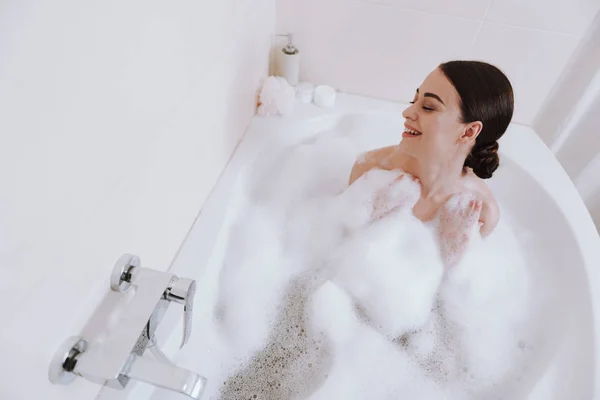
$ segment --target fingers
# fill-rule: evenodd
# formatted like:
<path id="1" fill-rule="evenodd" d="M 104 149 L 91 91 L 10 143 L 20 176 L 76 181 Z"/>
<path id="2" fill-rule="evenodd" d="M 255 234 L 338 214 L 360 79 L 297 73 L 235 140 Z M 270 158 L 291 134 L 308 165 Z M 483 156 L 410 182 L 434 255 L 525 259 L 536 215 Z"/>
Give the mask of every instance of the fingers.
<path id="1" fill-rule="evenodd" d="M 483 204 L 481 200 L 474 200 L 476 199 L 470 201 L 465 216 L 466 220 L 465 229 L 469 229 L 475 225 L 476 225 L 479 220 L 479 218 L 482 208 Z"/>
<path id="2" fill-rule="evenodd" d="M 477 225 L 483 206 L 483 202 L 475 198 L 467 199 L 463 198 L 464 202 L 461 204 L 452 204 L 449 202 L 444 206 L 442 208 L 440 216 L 440 233 L 444 236 L 451 236 L 452 233 L 467 232 Z"/>
<path id="3" fill-rule="evenodd" d="M 476 203 L 475 207 L 473 211 L 473 214 L 477 216 L 477 218 L 478 218 L 482 210 L 483 204 L 484 203 L 480 200 L 479 199 Z"/>
<path id="4" fill-rule="evenodd" d="M 480 208 L 482 205 L 482 201 L 477 199 L 471 199 L 469 202 L 469 207 L 471 207 L 473 209 Z"/>
<path id="5" fill-rule="evenodd" d="M 481 200 L 473 199 L 469 201 L 468 209 L 470 215 L 476 214 L 480 213 L 482 209 L 483 203 Z"/>

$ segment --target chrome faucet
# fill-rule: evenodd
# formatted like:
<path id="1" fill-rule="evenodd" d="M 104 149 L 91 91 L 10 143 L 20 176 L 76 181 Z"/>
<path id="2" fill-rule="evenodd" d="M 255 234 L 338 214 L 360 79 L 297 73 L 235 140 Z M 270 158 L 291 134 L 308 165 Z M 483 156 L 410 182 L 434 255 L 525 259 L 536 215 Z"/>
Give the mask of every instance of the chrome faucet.
<path id="1" fill-rule="evenodd" d="M 174 366 L 156 345 L 155 332 L 171 302 L 183 304 L 184 312 L 184 327 L 180 348 L 187 343 L 191 333 L 192 323 L 193 299 L 196 287 L 195 280 L 180 278 L 172 274 L 141 267 L 139 257 L 124 254 L 115 264 L 111 278 L 111 290 L 124 293 L 134 287 L 135 293 L 123 315 L 106 340 L 101 343 L 91 343 L 81 336 L 74 336 L 65 341 L 56 354 L 50 366 L 49 377 L 53 383 L 68 384 L 79 376 L 91 381 L 117 389 L 124 389 L 132 379 L 144 382 L 187 395 L 194 399 L 200 399 L 207 380 L 194 372 Z M 144 355 L 147 349 L 155 358 Z"/>

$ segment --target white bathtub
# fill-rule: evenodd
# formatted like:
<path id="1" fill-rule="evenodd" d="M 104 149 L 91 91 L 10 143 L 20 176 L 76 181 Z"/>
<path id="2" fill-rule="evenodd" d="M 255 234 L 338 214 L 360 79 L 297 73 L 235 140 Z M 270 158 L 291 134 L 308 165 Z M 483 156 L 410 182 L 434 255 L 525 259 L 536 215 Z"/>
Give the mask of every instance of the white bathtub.
<path id="1" fill-rule="evenodd" d="M 543 310 L 547 335 L 537 349 L 542 355 L 532 381 L 523 383 L 523 398 L 544 400 L 561 399 L 583 400 L 600 398 L 600 350 L 597 339 L 600 332 L 600 238 L 586 209 L 569 178 L 544 144 L 530 128 L 512 125 L 501 142 L 501 167 L 489 182 L 503 208 L 503 214 L 516 232 L 523 226 L 534 232 L 533 240 L 527 242 L 526 253 L 542 261 L 550 291 L 552 308 Z M 194 331 L 190 345 L 176 353 L 180 333 L 173 313 L 163 323 L 164 350 L 180 365 L 203 374 L 206 367 L 204 360 L 211 350 L 211 336 L 203 329 L 212 313 L 217 275 L 224 252 L 228 229 L 238 207 L 236 203 L 244 170 L 265 145 L 281 145 L 292 143 L 340 124 L 370 124 L 375 129 L 385 129 L 387 140 L 382 140 L 381 146 L 398 142 L 403 121 L 400 113 L 405 105 L 340 94 L 336 107 L 324 110 L 312 105 L 298 104 L 293 115 L 285 118 L 255 118 L 194 225 L 170 270 L 178 275 L 193 278 L 199 282 L 195 303 Z M 140 385 L 129 398 L 162 400 L 177 398 L 164 391 L 153 391 Z"/>

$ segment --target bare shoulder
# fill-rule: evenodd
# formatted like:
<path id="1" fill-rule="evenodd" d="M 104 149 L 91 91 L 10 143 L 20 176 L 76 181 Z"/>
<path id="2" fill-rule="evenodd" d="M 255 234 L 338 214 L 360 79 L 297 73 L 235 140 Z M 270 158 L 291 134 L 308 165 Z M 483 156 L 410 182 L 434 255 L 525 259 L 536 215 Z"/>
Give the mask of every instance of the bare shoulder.
<path id="1" fill-rule="evenodd" d="M 349 180 L 349 184 L 351 184 L 360 177 L 367 172 L 372 169 L 380 166 L 382 160 L 386 157 L 390 155 L 397 146 L 394 145 L 376 149 L 360 154 L 357 159 L 352 169 Z"/>
<path id="2" fill-rule="evenodd" d="M 500 212 L 498 203 L 490 188 L 488 186 L 483 179 L 475 177 L 475 184 L 477 187 L 477 191 L 483 203 L 483 205 L 480 216 L 480 222 L 483 224 L 480 230 L 481 233 L 484 237 L 490 234 L 496 227 L 500 218 Z"/>

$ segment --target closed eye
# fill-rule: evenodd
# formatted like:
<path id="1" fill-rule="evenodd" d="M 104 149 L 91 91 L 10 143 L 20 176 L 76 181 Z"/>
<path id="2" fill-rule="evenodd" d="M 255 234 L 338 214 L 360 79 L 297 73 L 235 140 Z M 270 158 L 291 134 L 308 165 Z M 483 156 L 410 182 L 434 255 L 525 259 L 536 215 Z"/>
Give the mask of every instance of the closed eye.
<path id="1" fill-rule="evenodd" d="M 428 111 L 435 111 L 435 109 L 427 106 L 422 106 L 422 109 Z M 416 102 L 416 100 L 415 100 L 408 102 L 411 104 L 415 104 Z"/>

